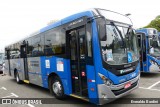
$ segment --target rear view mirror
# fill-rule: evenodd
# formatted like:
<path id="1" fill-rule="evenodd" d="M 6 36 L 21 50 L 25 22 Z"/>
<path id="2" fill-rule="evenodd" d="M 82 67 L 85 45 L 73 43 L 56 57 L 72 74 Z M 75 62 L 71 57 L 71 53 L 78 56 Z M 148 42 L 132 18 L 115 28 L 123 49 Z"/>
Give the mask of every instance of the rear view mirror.
<path id="1" fill-rule="evenodd" d="M 89 23 L 96 19 L 98 23 L 98 31 L 100 39 L 100 41 L 106 41 L 107 40 L 106 33 L 106 20 L 104 16 L 94 16 L 93 18 L 89 18 L 87 22 Z"/>
<path id="2" fill-rule="evenodd" d="M 106 22 L 105 18 L 101 18 L 99 22 L 99 29 L 100 41 L 106 41 L 107 40 L 106 33 Z"/>

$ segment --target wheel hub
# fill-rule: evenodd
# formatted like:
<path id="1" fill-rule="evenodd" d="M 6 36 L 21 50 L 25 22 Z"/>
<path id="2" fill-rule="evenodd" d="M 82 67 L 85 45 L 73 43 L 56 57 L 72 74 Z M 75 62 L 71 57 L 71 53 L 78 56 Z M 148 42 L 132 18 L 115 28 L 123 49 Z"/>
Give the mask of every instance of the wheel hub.
<path id="1" fill-rule="evenodd" d="M 52 88 L 54 92 L 56 95 L 60 95 L 62 91 L 61 85 L 60 82 L 54 82 L 52 86 Z"/>

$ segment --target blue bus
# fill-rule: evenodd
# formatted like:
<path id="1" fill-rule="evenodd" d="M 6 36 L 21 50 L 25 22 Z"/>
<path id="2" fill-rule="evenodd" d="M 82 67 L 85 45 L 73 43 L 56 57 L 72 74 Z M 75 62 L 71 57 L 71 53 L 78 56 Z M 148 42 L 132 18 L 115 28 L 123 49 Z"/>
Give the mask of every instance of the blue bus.
<path id="1" fill-rule="evenodd" d="M 140 68 L 142 72 L 148 72 L 146 73 L 153 72 L 158 72 L 160 71 L 159 67 L 160 63 L 160 43 L 158 35 L 158 33 L 157 29 L 153 28 L 144 28 L 136 30 L 138 40 L 138 44 L 140 48 L 140 62 L 141 68 Z"/>
<path id="2" fill-rule="evenodd" d="M 63 99 L 67 96 L 71 96 L 99 105 L 105 104 L 130 93 L 132 91 L 137 88 L 139 83 L 140 73 L 139 54 L 137 42 L 137 38 L 130 19 L 124 15 L 119 13 L 103 9 L 96 8 L 84 11 L 70 16 L 56 22 L 41 29 L 37 32 L 24 39 L 14 43 L 5 47 L 5 51 L 6 59 L 5 61 L 7 70 L 11 76 L 15 77 L 17 83 L 21 83 L 22 81 L 26 83 L 31 83 L 49 89 L 52 95 L 59 99 Z"/>

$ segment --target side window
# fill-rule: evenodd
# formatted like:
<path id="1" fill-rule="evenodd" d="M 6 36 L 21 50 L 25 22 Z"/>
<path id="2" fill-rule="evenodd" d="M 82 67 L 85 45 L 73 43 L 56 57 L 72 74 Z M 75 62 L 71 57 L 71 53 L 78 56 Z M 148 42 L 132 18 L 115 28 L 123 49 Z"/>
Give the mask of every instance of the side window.
<path id="1" fill-rule="evenodd" d="M 143 52 L 146 52 L 146 39 L 144 37 L 143 42 Z"/>
<path id="2" fill-rule="evenodd" d="M 146 38 L 144 38 L 143 41 L 143 50 L 142 48 L 143 52 L 143 61 L 146 61 Z"/>
<path id="3" fill-rule="evenodd" d="M 10 59 L 13 59 L 13 45 L 11 45 L 10 48 Z"/>
<path id="4" fill-rule="evenodd" d="M 10 54 L 9 47 L 6 47 L 5 50 L 5 59 L 10 59 Z"/>
<path id="5" fill-rule="evenodd" d="M 91 31 L 92 32 L 91 28 L 91 24 L 87 24 L 87 29 L 86 33 L 87 37 L 87 47 L 88 57 L 92 57 L 92 36 L 91 33 L 92 35 Z"/>
<path id="6" fill-rule="evenodd" d="M 33 51 L 32 39 L 30 38 L 26 40 L 27 42 L 27 57 L 32 57 L 32 49 Z"/>
<path id="7" fill-rule="evenodd" d="M 85 29 L 83 28 L 84 29 L 80 29 L 78 33 L 79 37 L 79 41 L 80 41 L 79 45 L 80 51 L 80 59 L 85 59 L 85 51 L 86 53 L 85 46 Z"/>
<path id="8" fill-rule="evenodd" d="M 55 28 L 57 29 L 52 29 L 46 32 L 45 35 L 45 49 L 44 53 L 45 51 L 45 55 L 55 55 L 64 54 L 65 52 L 65 37 L 64 33 L 62 33 L 61 29 L 59 29 Z"/>
<path id="9" fill-rule="evenodd" d="M 137 35 L 138 42 L 138 46 L 140 50 L 142 48 L 141 43 L 142 35 Z"/>
<path id="10" fill-rule="evenodd" d="M 10 52 L 10 59 L 16 59 L 20 57 L 20 49 L 19 45 L 20 47 L 19 43 L 14 43 L 16 44 L 11 45 Z"/>
<path id="11" fill-rule="evenodd" d="M 41 35 L 39 34 L 33 37 L 32 38 L 32 47 L 33 45 L 32 53 L 32 57 L 42 56 L 43 54 L 44 47 L 43 46 L 42 41 L 44 40 L 41 40 Z"/>

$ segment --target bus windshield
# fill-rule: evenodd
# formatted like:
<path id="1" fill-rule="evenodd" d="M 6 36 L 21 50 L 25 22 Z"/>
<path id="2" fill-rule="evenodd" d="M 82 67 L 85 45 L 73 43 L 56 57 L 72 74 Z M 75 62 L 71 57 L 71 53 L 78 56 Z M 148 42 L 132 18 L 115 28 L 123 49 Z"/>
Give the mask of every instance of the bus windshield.
<path id="1" fill-rule="evenodd" d="M 149 37 L 150 47 L 150 54 L 156 57 L 160 57 L 160 43 L 158 39 L 150 38 Z M 157 36 L 156 34 L 155 36 Z"/>
<path id="2" fill-rule="evenodd" d="M 116 25 L 112 22 L 112 23 L 106 25 L 106 39 L 107 37 L 106 41 L 101 41 L 102 56 L 104 61 L 108 64 L 113 65 L 119 65 L 133 62 L 137 61 L 139 56 L 137 43 L 137 39 L 134 31 L 129 26 L 127 27 Z M 128 54 L 130 54 L 131 58 L 130 57 L 131 61 L 128 60 Z"/>

